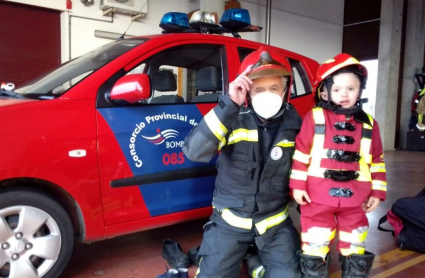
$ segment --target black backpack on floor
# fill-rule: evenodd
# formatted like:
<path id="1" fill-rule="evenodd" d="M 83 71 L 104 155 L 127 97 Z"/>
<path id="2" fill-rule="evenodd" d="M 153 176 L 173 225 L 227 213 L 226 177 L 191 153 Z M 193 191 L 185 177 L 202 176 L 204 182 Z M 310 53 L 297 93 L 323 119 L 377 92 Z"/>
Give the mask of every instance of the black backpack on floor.
<path id="1" fill-rule="evenodd" d="M 425 187 L 419 194 L 414 197 L 400 198 L 394 203 L 391 210 L 383 217 L 379 221 L 378 230 L 392 233 L 396 240 L 397 245 L 402 250 L 406 249 L 422 253 L 425 253 Z M 393 226 L 394 231 L 383 228 L 380 226 L 387 221 Z"/>

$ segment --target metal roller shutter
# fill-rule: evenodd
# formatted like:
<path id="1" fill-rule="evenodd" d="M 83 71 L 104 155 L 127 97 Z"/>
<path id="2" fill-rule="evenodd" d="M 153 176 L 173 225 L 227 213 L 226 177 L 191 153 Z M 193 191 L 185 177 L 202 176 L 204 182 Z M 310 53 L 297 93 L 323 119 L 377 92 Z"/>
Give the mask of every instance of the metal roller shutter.
<path id="1" fill-rule="evenodd" d="M 47 72 L 57 67 L 60 63 L 60 12 L 36 7 L 0 1 L 0 82 L 12 82 L 18 87 Z"/>

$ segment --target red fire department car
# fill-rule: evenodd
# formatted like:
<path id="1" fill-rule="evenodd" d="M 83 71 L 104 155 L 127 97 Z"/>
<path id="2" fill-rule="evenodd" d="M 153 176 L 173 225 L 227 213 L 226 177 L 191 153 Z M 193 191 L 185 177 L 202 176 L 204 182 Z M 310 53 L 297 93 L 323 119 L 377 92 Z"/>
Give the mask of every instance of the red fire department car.
<path id="1" fill-rule="evenodd" d="M 13 91 L 2 90 L 0 97 L 0 115 L 1 123 L 0 152 L 0 277 L 57 277 L 67 264 L 74 246 L 74 240 L 89 242 L 209 216 L 215 176 L 214 160 L 207 164 L 190 162 L 180 149 L 187 134 L 217 102 L 220 96 L 227 93 L 228 83 L 236 77 L 242 59 L 263 44 L 228 36 L 204 33 L 224 33 L 224 24 L 214 31 L 195 24 L 191 26 L 202 30 L 196 33 L 191 29 L 172 34 L 173 29 L 162 28 L 169 33 L 115 41 L 68 62 L 39 79 Z M 290 101 L 302 115 L 313 106 L 311 82 L 319 64 L 311 59 L 279 48 L 271 47 L 287 56 L 295 76 Z M 248 30 L 254 26 L 241 26 Z"/>

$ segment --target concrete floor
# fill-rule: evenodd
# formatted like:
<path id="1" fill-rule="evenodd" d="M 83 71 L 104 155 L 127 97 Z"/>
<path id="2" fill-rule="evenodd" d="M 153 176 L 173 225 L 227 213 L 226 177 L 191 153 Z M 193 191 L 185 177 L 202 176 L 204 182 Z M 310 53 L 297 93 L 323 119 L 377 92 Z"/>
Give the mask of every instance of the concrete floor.
<path id="1" fill-rule="evenodd" d="M 179 243 L 186 253 L 191 247 L 198 246 L 202 237 L 202 226 L 208 219 L 199 220 L 115 238 L 90 244 L 77 244 L 74 254 L 67 268 L 61 278 L 86 278 L 91 277 L 118 278 L 143 278 L 154 277 L 165 272 L 166 261 L 161 257 L 162 239 L 170 238 Z M 387 277 L 396 278 L 425 277 L 425 255 L 409 251 L 399 251 L 391 234 L 382 232 L 377 230 L 378 220 L 390 209 L 393 202 L 399 198 L 416 195 L 425 185 L 425 173 L 424 168 L 425 152 L 390 151 L 385 153 L 385 159 L 387 167 L 388 193 L 387 201 L 381 204 L 376 211 L 369 214 L 370 230 L 366 241 L 367 250 L 376 254 L 373 268 L 370 277 L 377 278 L 383 278 Z M 333 249 L 332 254 L 335 262 L 331 265 L 331 278 L 340 277 L 339 267 L 336 253 Z M 299 229 L 299 214 L 291 208 L 291 216 Z M 241 270 L 241 278 L 248 277 L 245 263 Z M 189 277 L 194 277 L 196 266 L 190 266 L 189 271 Z"/>

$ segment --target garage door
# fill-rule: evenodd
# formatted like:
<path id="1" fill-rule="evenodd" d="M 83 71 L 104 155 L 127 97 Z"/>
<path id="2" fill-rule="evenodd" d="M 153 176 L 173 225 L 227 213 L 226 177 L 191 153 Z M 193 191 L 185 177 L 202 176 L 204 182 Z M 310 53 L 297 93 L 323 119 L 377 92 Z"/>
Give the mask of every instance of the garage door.
<path id="1" fill-rule="evenodd" d="M 18 87 L 47 72 L 57 67 L 60 63 L 60 12 L 36 7 L 0 1 L 0 82 L 12 82 Z"/>

